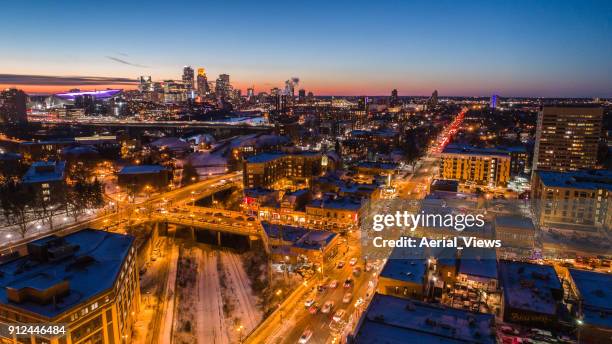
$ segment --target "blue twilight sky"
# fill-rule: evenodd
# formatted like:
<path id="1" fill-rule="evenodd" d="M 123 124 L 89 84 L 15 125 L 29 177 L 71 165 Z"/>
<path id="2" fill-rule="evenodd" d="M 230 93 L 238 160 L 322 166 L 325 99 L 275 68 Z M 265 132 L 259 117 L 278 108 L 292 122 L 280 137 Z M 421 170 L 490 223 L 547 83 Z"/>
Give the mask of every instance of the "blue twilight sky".
<path id="1" fill-rule="evenodd" d="M 14 85 L 32 91 L 63 90 L 73 85 L 92 88 L 124 83 L 124 79 L 150 74 L 155 80 L 180 78 L 183 66 L 205 67 L 210 81 L 227 72 L 236 86 L 244 88 L 254 85 L 257 91 L 267 91 L 292 76 L 300 77 L 302 87 L 317 94 L 355 95 L 386 95 L 395 87 L 403 95 L 425 95 L 437 88 L 441 95 L 489 95 L 493 93 L 510 96 L 612 96 L 612 1 L 518 1 L 183 1 L 12 1 L 3 3 L 0 18 L 0 86 Z M 85 77 L 109 77 L 94 82 Z M 68 78 L 32 78 L 43 75 Z"/>

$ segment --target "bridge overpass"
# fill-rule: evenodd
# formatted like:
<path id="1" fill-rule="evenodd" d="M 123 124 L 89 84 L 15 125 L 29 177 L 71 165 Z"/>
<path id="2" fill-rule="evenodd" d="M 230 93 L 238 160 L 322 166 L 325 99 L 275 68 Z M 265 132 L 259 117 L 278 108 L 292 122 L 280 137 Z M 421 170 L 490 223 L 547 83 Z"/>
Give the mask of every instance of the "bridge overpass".
<path id="1" fill-rule="evenodd" d="M 241 185 L 242 176 L 241 172 L 232 172 L 217 176 L 176 189 L 155 195 L 141 203 L 120 203 L 115 206 L 99 210 L 96 216 L 77 222 L 73 222 L 55 226 L 52 230 L 42 232 L 32 233 L 25 238 L 2 245 L 0 243 L 0 254 L 16 251 L 25 252 L 26 244 L 31 241 L 54 234 L 63 236 L 85 228 L 93 228 L 105 230 L 116 230 L 117 226 L 125 224 L 135 224 L 148 221 L 155 214 L 155 209 L 167 205 L 191 203 L 195 200 L 200 199 L 230 188 Z"/>
<path id="2" fill-rule="evenodd" d="M 221 246 L 222 242 L 222 234 L 230 234 L 248 237 L 250 242 L 261 238 L 264 250 L 269 254 L 269 248 L 266 236 L 263 227 L 259 221 L 255 219 L 246 217 L 243 213 L 221 209 L 196 206 L 185 205 L 171 208 L 163 213 L 155 213 L 150 220 L 208 231 L 216 235 L 217 245 Z"/>
<path id="3" fill-rule="evenodd" d="M 139 121 L 87 120 L 81 120 L 77 121 L 73 120 L 46 119 L 39 121 L 33 120 L 43 125 L 67 125 L 81 127 L 103 127 L 108 128 L 117 127 L 124 128 L 128 127 L 135 128 L 183 128 L 206 129 L 243 129 L 257 131 L 268 131 L 274 128 L 274 125 L 264 124 L 255 125 L 244 123 L 218 122 L 212 121 Z"/>

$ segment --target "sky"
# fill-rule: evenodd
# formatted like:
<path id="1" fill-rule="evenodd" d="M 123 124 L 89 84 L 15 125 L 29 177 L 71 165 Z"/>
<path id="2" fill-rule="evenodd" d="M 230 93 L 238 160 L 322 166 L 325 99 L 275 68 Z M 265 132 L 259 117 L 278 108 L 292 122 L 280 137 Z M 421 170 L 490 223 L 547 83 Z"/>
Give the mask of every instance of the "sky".
<path id="1" fill-rule="evenodd" d="M 239 1 L 106 1 L 12 1 L 3 3 L 0 13 L 0 88 L 15 86 L 30 92 L 56 92 L 78 87 L 82 89 L 133 88 L 135 78 L 148 74 L 155 80 L 180 79 L 183 66 L 205 67 L 210 81 L 223 72 L 231 75 L 231 84 L 242 89 L 253 86 L 256 92 L 267 91 L 292 77 L 300 77 L 300 87 L 319 95 L 388 95 L 395 87 L 401 95 L 429 95 L 436 88 L 441 96 L 487 96 L 495 93 L 504 96 L 563 97 L 612 97 L 612 1 L 519 0 L 507 1 L 384 1 Z"/>

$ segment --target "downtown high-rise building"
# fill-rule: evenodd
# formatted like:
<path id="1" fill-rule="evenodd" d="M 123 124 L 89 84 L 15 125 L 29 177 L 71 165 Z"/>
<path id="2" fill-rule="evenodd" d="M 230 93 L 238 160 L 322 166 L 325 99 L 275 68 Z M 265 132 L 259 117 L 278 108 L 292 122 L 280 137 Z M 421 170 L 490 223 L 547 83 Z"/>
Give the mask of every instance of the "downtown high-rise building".
<path id="1" fill-rule="evenodd" d="M 24 91 L 13 88 L 0 92 L 0 123 L 7 124 L 18 124 L 27 122 L 27 109 L 26 105 L 27 101 L 27 95 Z"/>
<path id="2" fill-rule="evenodd" d="M 596 168 L 598 144 L 600 138 L 604 110 L 600 107 L 544 106 L 539 113 L 537 123 L 535 147 L 534 151 L 533 170 L 555 171 L 562 172 Z"/>
<path id="3" fill-rule="evenodd" d="M 196 80 L 197 92 L 200 97 L 204 97 L 210 93 L 210 91 L 207 78 L 206 73 L 204 68 L 198 68 L 197 78 Z"/>
<path id="4" fill-rule="evenodd" d="M 153 90 L 153 84 L 151 76 L 140 76 L 139 79 L 139 90 L 142 92 L 152 92 Z"/>
<path id="5" fill-rule="evenodd" d="M 433 107 L 437 106 L 438 102 L 438 91 L 436 90 L 435 89 L 432 93 L 431 97 L 428 100 L 428 105 L 432 107 Z"/>
<path id="6" fill-rule="evenodd" d="M 217 98 L 227 98 L 230 94 L 231 90 L 230 77 L 228 74 L 220 74 L 216 81 L 215 87 L 215 91 Z"/>
<path id="7" fill-rule="evenodd" d="M 194 86 L 194 69 L 189 66 L 184 66 L 183 71 L 182 80 L 185 85 L 187 90 L 193 90 Z"/>
<path id="8" fill-rule="evenodd" d="M 392 107 L 398 105 L 399 101 L 398 93 L 397 89 L 393 89 L 391 92 L 391 95 L 389 99 L 389 105 Z"/>

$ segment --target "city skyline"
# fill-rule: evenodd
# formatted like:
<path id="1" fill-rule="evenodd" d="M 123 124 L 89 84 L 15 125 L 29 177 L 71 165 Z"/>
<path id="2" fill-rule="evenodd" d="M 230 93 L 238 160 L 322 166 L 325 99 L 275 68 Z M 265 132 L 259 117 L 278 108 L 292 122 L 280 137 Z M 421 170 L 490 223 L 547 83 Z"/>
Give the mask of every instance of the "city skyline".
<path id="1" fill-rule="evenodd" d="M 180 79 L 183 65 L 206 68 L 208 80 L 215 80 L 219 74 L 230 74 L 233 86 L 244 91 L 253 85 L 257 93 L 283 86 L 284 80 L 294 76 L 301 78 L 300 87 L 319 95 L 355 96 L 360 95 L 388 95 L 392 88 L 397 88 L 400 95 L 428 96 L 436 88 L 443 96 L 487 96 L 491 94 L 520 97 L 612 97 L 612 48 L 608 43 L 612 37 L 609 20 L 612 4 L 598 1 L 576 3 L 567 1 L 550 4 L 529 2 L 509 4 L 478 2 L 458 5 L 443 1 L 432 4 L 378 4 L 372 7 L 369 3 L 293 4 L 283 7 L 273 3 L 236 3 L 229 5 L 189 3 L 172 8 L 156 1 L 145 8 L 137 4 L 115 4 L 111 1 L 104 5 L 75 3 L 62 5 L 41 4 L 34 10 L 17 3 L 5 4 L 5 10 L 12 15 L 0 23 L 0 31 L 15 33 L 4 37 L 3 54 L 0 58 L 0 88 L 15 87 L 31 92 L 58 92 L 77 87 L 83 89 L 136 88 L 138 75 L 151 75 L 154 80 Z"/>

